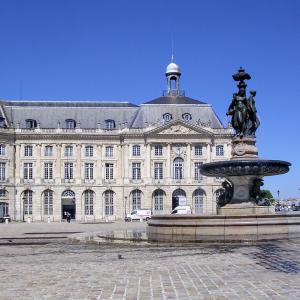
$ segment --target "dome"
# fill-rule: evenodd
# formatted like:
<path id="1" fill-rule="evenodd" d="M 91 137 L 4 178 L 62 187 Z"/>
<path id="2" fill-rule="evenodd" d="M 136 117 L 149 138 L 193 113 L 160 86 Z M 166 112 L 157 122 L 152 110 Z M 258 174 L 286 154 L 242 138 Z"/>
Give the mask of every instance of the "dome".
<path id="1" fill-rule="evenodd" d="M 173 62 L 169 64 L 166 69 L 166 74 L 175 73 L 181 74 L 179 66 Z"/>

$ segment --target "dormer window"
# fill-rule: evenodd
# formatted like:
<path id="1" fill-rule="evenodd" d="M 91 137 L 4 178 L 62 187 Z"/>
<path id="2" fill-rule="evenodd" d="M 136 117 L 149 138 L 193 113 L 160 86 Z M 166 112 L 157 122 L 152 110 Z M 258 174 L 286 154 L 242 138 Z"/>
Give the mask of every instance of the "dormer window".
<path id="1" fill-rule="evenodd" d="M 187 113 L 184 113 L 182 116 L 182 118 L 183 120 L 188 122 L 188 120 L 189 122 L 192 118 L 191 114 Z"/>
<path id="2" fill-rule="evenodd" d="M 110 130 L 115 129 L 115 121 L 113 120 L 105 120 L 105 129 Z"/>
<path id="3" fill-rule="evenodd" d="M 163 117 L 164 121 L 168 122 L 172 120 L 172 115 L 170 113 L 167 113 L 163 114 Z"/>
<path id="4" fill-rule="evenodd" d="M 26 119 L 25 122 L 26 128 L 29 129 L 35 129 L 37 126 L 37 121 L 33 119 Z"/>
<path id="5" fill-rule="evenodd" d="M 65 120 L 66 128 L 69 129 L 75 129 L 76 127 L 76 121 L 72 119 L 67 119 Z"/>
<path id="6" fill-rule="evenodd" d="M 5 128 L 5 118 L 1 117 L 0 118 L 0 128 Z"/>

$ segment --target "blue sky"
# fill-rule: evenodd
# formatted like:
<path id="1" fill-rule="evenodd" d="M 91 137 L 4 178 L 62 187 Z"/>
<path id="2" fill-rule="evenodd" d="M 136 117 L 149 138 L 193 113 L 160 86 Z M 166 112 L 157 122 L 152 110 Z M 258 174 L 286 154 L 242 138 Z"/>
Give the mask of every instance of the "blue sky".
<path id="1" fill-rule="evenodd" d="M 222 121 L 229 122 L 225 114 L 236 86 L 231 76 L 242 65 L 253 76 L 247 88 L 257 90 L 256 102 L 262 125 L 257 131 L 259 152 L 262 158 L 288 160 L 293 164 L 290 172 L 285 175 L 266 178 L 265 184 L 276 196 L 279 189 L 281 197 L 300 197 L 299 159 L 300 139 L 300 86 L 299 81 L 300 67 L 300 1 L 283 0 L 237 1 L 196 1 L 130 0 L 126 1 L 58 0 L 0 0 L 0 99 L 58 100 L 115 100 L 142 103 L 159 96 L 166 85 L 164 74 L 165 68 L 170 61 L 172 35 L 174 40 L 175 59 L 182 69 L 181 86 L 190 97 L 211 103 Z"/>

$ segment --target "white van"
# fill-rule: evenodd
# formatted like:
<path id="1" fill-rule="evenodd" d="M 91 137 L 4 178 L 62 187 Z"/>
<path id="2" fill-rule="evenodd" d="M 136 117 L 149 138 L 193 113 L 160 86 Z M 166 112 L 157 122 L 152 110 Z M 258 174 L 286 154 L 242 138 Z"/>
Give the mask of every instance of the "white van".
<path id="1" fill-rule="evenodd" d="M 192 211 L 190 206 L 179 206 L 175 207 L 172 211 L 171 214 L 192 214 Z"/>
<path id="2" fill-rule="evenodd" d="M 139 221 L 144 220 L 148 221 L 151 217 L 151 210 L 147 209 L 140 209 L 138 210 L 134 210 L 130 213 L 132 214 L 127 214 L 125 221 L 128 221 L 141 220 Z"/>

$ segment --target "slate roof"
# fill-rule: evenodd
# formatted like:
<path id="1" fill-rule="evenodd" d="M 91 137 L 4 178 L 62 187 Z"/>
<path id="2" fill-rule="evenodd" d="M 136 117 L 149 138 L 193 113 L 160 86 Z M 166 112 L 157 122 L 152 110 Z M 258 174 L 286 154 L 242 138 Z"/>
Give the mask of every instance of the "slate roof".
<path id="1" fill-rule="evenodd" d="M 167 96 L 155 99 L 139 106 L 128 102 L 106 102 L 46 101 L 12 101 L 0 100 L 0 105 L 2 106 L 9 124 L 13 123 L 14 128 L 19 123 L 21 128 L 25 128 L 25 119 L 31 119 L 36 120 L 40 125 L 41 128 L 57 128 L 59 122 L 63 129 L 65 126 L 65 120 L 70 119 L 74 119 L 78 125 L 79 122 L 81 128 L 91 129 L 97 128 L 99 123 L 102 128 L 105 128 L 105 120 L 114 120 L 116 125 L 127 123 L 130 128 L 143 128 L 151 124 L 160 124 L 164 123 L 163 114 L 168 113 L 172 115 L 172 120 L 178 119 L 183 120 L 182 115 L 186 113 L 190 114 L 192 118 L 188 123 L 195 124 L 203 123 L 208 125 L 212 128 L 223 128 L 222 124 L 213 110 L 212 106 L 203 102 L 183 96 Z"/>
<path id="2" fill-rule="evenodd" d="M 164 96 L 157 98 L 145 103 L 146 104 L 205 104 L 205 103 L 198 100 L 193 99 L 188 97 L 182 96 Z"/>

